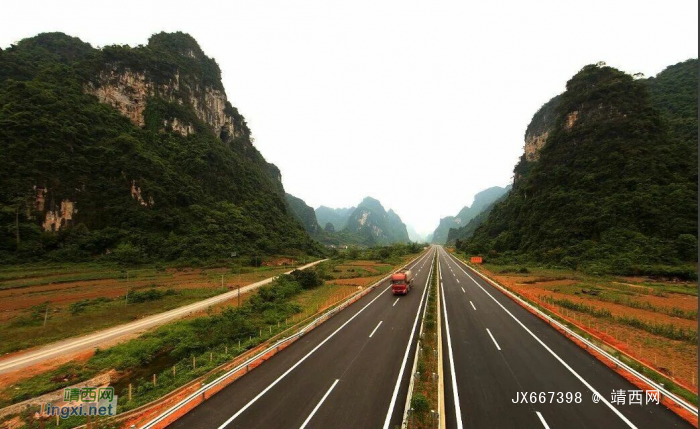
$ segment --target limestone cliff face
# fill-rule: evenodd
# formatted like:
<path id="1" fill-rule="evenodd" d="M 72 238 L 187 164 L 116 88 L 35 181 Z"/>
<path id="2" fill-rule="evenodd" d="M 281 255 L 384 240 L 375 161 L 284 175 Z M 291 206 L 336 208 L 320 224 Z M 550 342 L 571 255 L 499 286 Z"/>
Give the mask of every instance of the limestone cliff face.
<path id="1" fill-rule="evenodd" d="M 525 133 L 524 143 L 524 152 L 519 162 L 514 169 L 514 184 L 519 183 L 523 176 L 527 174 L 531 166 L 539 161 L 541 149 L 545 147 L 556 122 L 556 112 L 562 96 L 556 96 L 543 105 L 534 115 Z"/>
<path id="2" fill-rule="evenodd" d="M 242 131 L 235 128 L 233 115 L 227 112 L 231 107 L 224 92 L 208 86 L 202 87 L 198 83 L 193 84 L 187 79 L 181 79 L 179 71 L 175 73 L 174 79 L 161 83 L 156 83 L 149 73 L 142 71 L 135 71 L 128 68 L 122 70 L 119 64 L 111 64 L 98 76 L 96 80 L 85 86 L 86 92 L 93 94 L 102 102 L 110 105 L 118 110 L 136 125 L 141 127 L 145 126 L 144 112 L 150 97 L 159 97 L 169 102 L 185 106 L 191 106 L 197 118 L 209 126 L 212 131 L 223 140 L 242 135 Z M 182 118 L 173 118 L 165 124 L 165 128 L 186 136 L 194 133 L 195 127 Z"/>
<path id="3" fill-rule="evenodd" d="M 55 232 L 72 225 L 73 216 L 78 213 L 75 202 L 68 199 L 63 199 L 58 204 L 54 202 L 54 197 L 48 188 L 35 186 L 34 191 L 36 193 L 32 209 L 44 216 L 41 226 L 45 232 Z M 28 208 L 28 212 L 27 217 L 31 219 L 35 219 L 31 209 Z"/>
<path id="4" fill-rule="evenodd" d="M 535 162 L 539 160 L 539 152 L 545 146 L 550 133 L 554 126 L 555 120 L 555 112 L 560 100 L 560 95 L 553 98 L 545 104 L 536 112 L 526 130 L 525 137 L 524 155 L 527 162 Z"/>
<path id="5" fill-rule="evenodd" d="M 546 131 L 540 134 L 526 135 L 525 140 L 525 144 L 524 149 L 525 157 L 527 161 L 532 162 L 539 160 L 539 151 L 543 148 L 546 143 L 547 139 L 549 135 L 549 131 Z"/>

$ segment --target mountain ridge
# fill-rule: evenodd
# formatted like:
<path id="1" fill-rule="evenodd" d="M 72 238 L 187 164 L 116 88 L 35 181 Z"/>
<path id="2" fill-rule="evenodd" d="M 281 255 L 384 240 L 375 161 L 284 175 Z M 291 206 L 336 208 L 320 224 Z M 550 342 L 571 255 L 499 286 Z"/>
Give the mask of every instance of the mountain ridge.
<path id="1" fill-rule="evenodd" d="M 488 188 L 475 194 L 473 202 L 471 206 L 464 206 L 456 216 L 449 216 L 441 219 L 439 225 L 432 234 L 431 242 L 435 244 L 445 244 L 448 242 L 450 229 L 457 229 L 465 226 L 483 210 L 499 198 L 506 193 L 510 191 L 512 184 L 505 187 L 496 186 Z"/>
<path id="2" fill-rule="evenodd" d="M 566 90 L 558 99 L 553 108 L 554 116 L 540 132 L 548 135 L 534 157 L 524 155 L 514 169 L 516 178 L 513 189 L 505 199 L 494 207 L 487 220 L 476 229 L 472 237 L 460 243 L 460 250 L 506 261 L 536 261 L 602 273 L 696 276 L 695 269 L 688 266 L 696 259 L 697 245 L 697 58 L 668 67 L 652 79 L 638 79 L 602 63 L 586 66 L 568 81 Z"/>
<path id="3" fill-rule="evenodd" d="M 205 55 L 191 36 L 183 33 L 159 33 L 151 37 L 148 44 L 135 47 L 113 45 L 98 50 L 76 38 L 59 33 L 47 33 L 23 40 L 0 53 L 0 123 L 2 189 L 0 193 L 0 261 L 13 262 L 46 259 L 80 261 L 101 258 L 126 262 L 187 259 L 221 259 L 232 253 L 317 252 L 321 251 L 288 212 L 279 168 L 267 162 L 253 145 L 245 118 L 227 101 L 216 62 Z"/>

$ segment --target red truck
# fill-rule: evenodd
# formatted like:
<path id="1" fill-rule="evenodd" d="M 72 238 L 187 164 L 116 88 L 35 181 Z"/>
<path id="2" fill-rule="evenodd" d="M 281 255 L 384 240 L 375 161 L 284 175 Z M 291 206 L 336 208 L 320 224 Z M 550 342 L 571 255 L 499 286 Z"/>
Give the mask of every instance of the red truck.
<path id="1" fill-rule="evenodd" d="M 401 294 L 406 295 L 409 291 L 412 285 L 413 279 L 413 273 L 409 270 L 401 270 L 391 276 L 392 292 L 395 295 Z"/>

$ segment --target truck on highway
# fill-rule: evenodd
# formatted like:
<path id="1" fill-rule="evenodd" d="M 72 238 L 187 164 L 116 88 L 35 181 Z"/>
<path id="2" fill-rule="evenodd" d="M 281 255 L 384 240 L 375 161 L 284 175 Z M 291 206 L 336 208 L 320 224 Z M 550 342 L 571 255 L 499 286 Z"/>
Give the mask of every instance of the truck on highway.
<path id="1" fill-rule="evenodd" d="M 395 273 L 391 277 L 391 284 L 392 292 L 395 296 L 400 294 L 405 295 L 409 292 L 412 285 L 413 279 L 413 273 L 409 270 L 405 269 Z"/>

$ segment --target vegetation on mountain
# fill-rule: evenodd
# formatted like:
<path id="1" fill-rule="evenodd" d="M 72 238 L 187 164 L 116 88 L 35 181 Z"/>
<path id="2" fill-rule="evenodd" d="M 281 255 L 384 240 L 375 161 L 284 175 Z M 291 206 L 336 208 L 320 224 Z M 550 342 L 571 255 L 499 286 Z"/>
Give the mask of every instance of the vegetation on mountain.
<path id="1" fill-rule="evenodd" d="M 459 248 L 471 254 L 482 254 L 495 261 L 533 261 L 601 273 L 659 275 L 685 278 L 696 277 L 697 229 L 697 59 L 667 68 L 652 80 L 638 79 L 603 64 L 586 66 L 569 81 L 566 90 L 556 104 L 554 124 L 536 162 L 530 162 L 526 170 L 516 166 L 516 180 L 513 189 L 503 202 L 496 204 L 485 222 L 478 227 L 471 238 L 461 242 Z"/>
<path id="2" fill-rule="evenodd" d="M 485 222 L 495 205 L 506 198 L 507 194 L 504 194 L 489 205 L 483 208 L 481 212 L 473 218 L 465 225 L 459 228 L 451 228 L 448 233 L 447 240 L 447 245 L 454 245 L 457 247 L 461 247 L 461 242 L 466 239 L 471 238 L 474 232 L 481 224 Z M 508 189 L 510 189 L 509 185 Z"/>
<path id="3" fill-rule="evenodd" d="M 290 211 L 293 216 L 304 228 L 307 232 L 313 236 L 316 236 L 322 233 L 321 228 L 317 221 L 315 212 L 313 208 L 309 206 L 302 200 L 286 192 L 285 198 L 290 209 Z"/>
<path id="4" fill-rule="evenodd" d="M 441 219 L 439 224 L 432 236 L 431 242 L 437 244 L 443 244 L 450 242 L 449 235 L 450 230 L 466 227 L 469 222 L 480 214 L 484 210 L 491 205 L 497 200 L 510 191 L 511 187 L 509 184 L 507 187 L 503 188 L 497 186 L 489 188 L 478 193 L 474 197 L 474 201 L 471 206 L 464 206 L 456 216 L 449 216 Z"/>
<path id="5" fill-rule="evenodd" d="M 226 101 L 223 110 L 227 127 L 215 128 L 210 118 L 204 119 L 191 100 L 210 100 L 224 92 L 217 63 L 203 53 L 194 39 L 183 33 L 153 35 L 145 47 L 111 46 L 98 50 L 79 40 L 60 33 L 48 33 L 24 40 L 0 53 L 0 264 L 39 260 L 76 261 L 99 259 L 131 263 L 158 260 L 186 260 L 221 259 L 233 252 L 240 254 L 291 252 L 317 253 L 321 250 L 290 215 L 277 168 L 266 162 L 253 145 L 245 119 Z M 129 120 L 115 108 L 98 100 L 89 89 L 104 88 L 115 75 L 133 84 L 127 91 L 142 85 L 149 90 L 143 110 L 143 127 Z M 140 108 L 127 99 L 130 108 Z"/>
<path id="6" fill-rule="evenodd" d="M 347 223 L 346 231 L 358 235 L 366 245 L 371 245 L 409 242 L 408 234 L 405 225 L 396 213 L 391 210 L 387 213 L 379 201 L 370 197 L 366 197 L 358 206 L 350 216 Z"/>

